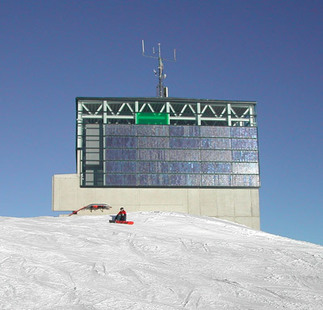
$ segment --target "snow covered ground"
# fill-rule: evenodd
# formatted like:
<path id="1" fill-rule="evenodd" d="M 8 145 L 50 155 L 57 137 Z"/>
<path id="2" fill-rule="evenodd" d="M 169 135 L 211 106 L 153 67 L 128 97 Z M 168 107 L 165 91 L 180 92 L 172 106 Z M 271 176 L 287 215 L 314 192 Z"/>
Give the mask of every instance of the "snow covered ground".
<path id="1" fill-rule="evenodd" d="M 128 218 L 135 221 L 134 226 L 109 223 L 110 216 L 91 216 L 20 218 L 0 218 L 0 309 L 20 310 L 37 309 L 63 310 L 76 309 L 80 310 L 115 309 L 226 309 L 323 309 L 323 247 L 308 243 L 296 241 L 252 230 L 243 226 L 215 219 L 174 213 L 156 212 L 129 213 Z"/>

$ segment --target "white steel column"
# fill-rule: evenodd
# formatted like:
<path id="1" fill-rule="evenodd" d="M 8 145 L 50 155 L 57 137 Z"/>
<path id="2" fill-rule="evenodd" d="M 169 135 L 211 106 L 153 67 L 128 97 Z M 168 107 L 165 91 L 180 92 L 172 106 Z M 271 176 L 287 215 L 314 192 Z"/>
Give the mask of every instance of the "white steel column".
<path id="1" fill-rule="evenodd" d="M 228 126 L 232 126 L 231 111 L 231 104 L 228 103 L 227 106 L 227 118 Z"/>
<path id="2" fill-rule="evenodd" d="M 107 118 L 108 120 L 107 116 L 107 113 L 108 103 L 105 99 L 105 101 L 103 101 L 103 124 L 107 124 Z"/>
<path id="3" fill-rule="evenodd" d="M 201 124 L 201 107 L 200 102 L 197 102 L 197 106 L 196 121 L 198 126 L 202 125 Z"/>
<path id="4" fill-rule="evenodd" d="M 250 115 L 249 113 L 250 122 L 250 126 L 253 126 L 251 127 L 255 126 L 255 119 L 254 115 L 255 111 L 254 106 L 250 105 L 249 109 L 250 113 L 249 111 Z"/>
<path id="5" fill-rule="evenodd" d="M 166 102 L 166 113 L 168 114 L 169 124 L 170 126 L 170 102 Z"/>

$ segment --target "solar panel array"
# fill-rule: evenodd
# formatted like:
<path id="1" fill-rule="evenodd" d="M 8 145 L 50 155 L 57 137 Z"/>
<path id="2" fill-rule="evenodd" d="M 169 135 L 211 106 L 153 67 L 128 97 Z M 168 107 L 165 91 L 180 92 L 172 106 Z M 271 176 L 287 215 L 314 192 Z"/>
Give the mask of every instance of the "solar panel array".
<path id="1" fill-rule="evenodd" d="M 260 187 L 259 175 L 257 127 L 230 127 L 208 126 L 140 125 L 105 124 L 104 139 L 103 174 L 105 186 L 138 187 Z"/>

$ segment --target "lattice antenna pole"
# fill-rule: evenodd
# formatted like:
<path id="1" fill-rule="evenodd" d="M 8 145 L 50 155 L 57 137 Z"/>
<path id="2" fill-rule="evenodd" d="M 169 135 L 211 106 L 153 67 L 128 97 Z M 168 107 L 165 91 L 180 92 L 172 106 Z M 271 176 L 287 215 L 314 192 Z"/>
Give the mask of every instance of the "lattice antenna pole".
<path id="1" fill-rule="evenodd" d="M 153 50 L 153 55 L 147 55 L 145 52 L 145 47 L 144 40 L 142 40 L 142 55 L 146 57 L 155 58 L 153 59 L 158 59 L 158 76 L 157 95 L 159 97 L 168 97 L 168 88 L 164 86 L 163 82 L 166 77 L 166 74 L 164 74 L 164 68 L 163 61 L 169 61 L 176 62 L 176 49 L 174 49 L 173 54 L 173 59 L 167 59 L 162 57 L 161 50 L 161 45 L 162 44 L 158 43 L 158 56 L 155 56 L 156 53 L 154 47 Z M 154 72 L 157 77 L 157 72 L 155 69 Z"/>

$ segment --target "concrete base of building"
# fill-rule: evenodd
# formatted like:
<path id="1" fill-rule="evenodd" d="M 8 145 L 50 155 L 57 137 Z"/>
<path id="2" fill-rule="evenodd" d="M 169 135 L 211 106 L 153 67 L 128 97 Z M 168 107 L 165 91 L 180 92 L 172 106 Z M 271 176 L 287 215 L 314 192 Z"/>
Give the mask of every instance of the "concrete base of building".
<path id="1" fill-rule="evenodd" d="M 92 203 L 105 203 L 112 206 L 113 208 L 103 214 L 116 214 L 123 205 L 128 212 L 147 211 L 157 211 L 180 212 L 189 214 L 214 217 L 245 225 L 254 229 L 260 230 L 259 197 L 259 189 L 255 188 L 98 188 L 80 187 L 78 174 L 64 174 L 62 175 L 54 175 L 52 183 L 53 188 L 52 207 L 53 211 L 73 211 Z"/>

